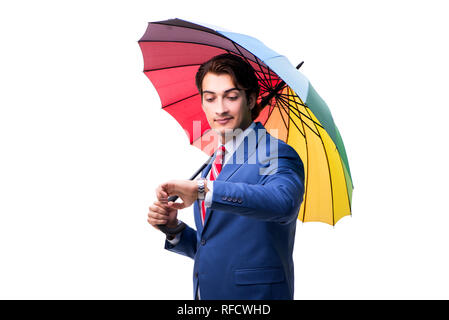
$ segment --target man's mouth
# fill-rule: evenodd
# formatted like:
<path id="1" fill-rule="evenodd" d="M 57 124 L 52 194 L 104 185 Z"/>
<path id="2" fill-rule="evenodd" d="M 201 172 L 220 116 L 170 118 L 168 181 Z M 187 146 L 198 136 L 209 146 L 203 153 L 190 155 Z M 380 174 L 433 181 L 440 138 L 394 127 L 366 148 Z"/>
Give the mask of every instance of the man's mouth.
<path id="1" fill-rule="evenodd" d="M 216 119 L 214 120 L 220 124 L 225 124 L 233 118 L 231 117 L 227 117 L 229 118 L 224 118 Z"/>

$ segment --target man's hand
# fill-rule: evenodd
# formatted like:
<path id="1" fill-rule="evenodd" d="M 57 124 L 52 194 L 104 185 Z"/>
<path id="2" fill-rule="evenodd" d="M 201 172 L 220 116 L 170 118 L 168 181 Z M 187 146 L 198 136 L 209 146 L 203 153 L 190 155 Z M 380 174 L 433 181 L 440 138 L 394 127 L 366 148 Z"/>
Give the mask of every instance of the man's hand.
<path id="1" fill-rule="evenodd" d="M 196 181 L 188 180 L 174 180 L 167 182 L 160 185 L 156 188 L 156 195 L 159 201 L 163 202 L 167 202 L 169 197 L 175 195 L 182 199 L 182 203 L 177 203 L 170 201 L 167 204 L 169 208 L 176 209 L 183 209 L 188 207 L 192 205 L 195 200 L 197 200 L 198 194 L 198 189 Z"/>
<path id="2" fill-rule="evenodd" d="M 167 225 L 167 227 L 172 228 L 176 227 L 178 223 L 177 216 L 177 209 L 169 208 L 167 204 L 159 201 L 155 201 L 149 208 L 148 218 L 147 222 L 157 229 L 158 229 L 157 225 Z"/>

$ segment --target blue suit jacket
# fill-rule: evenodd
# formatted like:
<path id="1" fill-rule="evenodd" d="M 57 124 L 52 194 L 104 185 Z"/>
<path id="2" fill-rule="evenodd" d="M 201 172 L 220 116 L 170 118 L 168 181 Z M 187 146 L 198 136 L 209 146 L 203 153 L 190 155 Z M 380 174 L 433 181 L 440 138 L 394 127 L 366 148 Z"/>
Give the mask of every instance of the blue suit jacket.
<path id="1" fill-rule="evenodd" d="M 198 200 L 194 204 L 196 231 L 188 226 L 182 233 L 179 243 L 174 246 L 166 240 L 165 249 L 193 258 L 195 262 L 193 276 L 195 296 L 199 284 L 201 299 L 294 299 L 294 269 L 292 256 L 294 243 L 297 215 L 303 198 L 304 188 L 304 171 L 301 159 L 292 147 L 268 134 L 261 123 L 257 122 L 255 128 L 248 135 L 234 153 L 231 163 L 226 163 L 214 184 L 213 195 L 211 207 L 206 209 L 206 222 L 202 226 Z M 211 164 L 202 171 L 202 177 L 206 176 L 210 169 Z"/>

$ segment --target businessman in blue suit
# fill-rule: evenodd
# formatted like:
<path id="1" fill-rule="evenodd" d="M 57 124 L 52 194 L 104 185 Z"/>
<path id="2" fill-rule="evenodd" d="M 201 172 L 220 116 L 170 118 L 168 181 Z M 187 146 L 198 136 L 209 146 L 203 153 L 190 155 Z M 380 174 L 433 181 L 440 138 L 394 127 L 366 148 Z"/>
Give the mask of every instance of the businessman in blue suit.
<path id="1" fill-rule="evenodd" d="M 175 227 L 181 222 L 177 218 L 178 210 L 194 205 L 196 231 L 188 225 L 181 233 L 167 235 L 164 248 L 194 259 L 193 282 L 194 299 L 294 299 L 294 268 L 292 256 L 295 237 L 297 215 L 303 198 L 304 188 L 304 174 L 303 163 L 294 149 L 287 144 L 271 136 L 260 122 L 253 122 L 261 111 L 256 101 L 259 91 L 258 81 L 251 66 L 235 55 L 225 54 L 213 58 L 201 66 L 196 76 L 196 83 L 202 98 L 202 106 L 211 127 L 222 138 L 212 160 L 202 173 L 201 178 L 195 181 L 185 180 L 173 180 L 159 185 L 156 191 L 157 199 L 149 209 L 148 222 L 154 226 L 165 224 L 169 227 Z M 178 195 L 183 202 L 168 202 L 168 196 Z"/>

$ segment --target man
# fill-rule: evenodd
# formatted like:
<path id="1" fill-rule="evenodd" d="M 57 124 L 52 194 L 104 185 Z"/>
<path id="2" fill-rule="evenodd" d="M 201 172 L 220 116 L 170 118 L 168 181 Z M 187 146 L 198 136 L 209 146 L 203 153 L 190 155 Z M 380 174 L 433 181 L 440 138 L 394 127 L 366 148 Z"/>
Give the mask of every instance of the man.
<path id="1" fill-rule="evenodd" d="M 304 193 L 304 173 L 302 161 L 293 148 L 268 134 L 260 122 L 253 122 L 260 112 L 257 100 L 259 89 L 257 78 L 251 66 L 239 57 L 231 54 L 224 54 L 213 58 L 201 66 L 196 76 L 196 83 L 202 99 L 202 106 L 211 128 L 219 134 L 222 143 L 216 150 L 213 161 L 204 170 L 199 181 L 175 180 L 161 184 L 156 190 L 157 201 L 149 208 L 148 221 L 153 226 L 164 224 L 172 228 L 180 223 L 177 218 L 178 210 L 194 205 L 196 231 L 188 225 L 181 233 L 167 235 L 165 249 L 194 258 L 194 298 L 199 299 L 294 299 L 294 269 L 292 256 L 297 216 Z M 183 202 L 168 202 L 168 196 L 178 195 Z"/>

